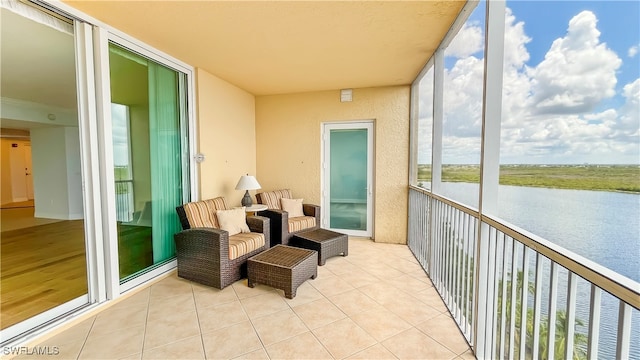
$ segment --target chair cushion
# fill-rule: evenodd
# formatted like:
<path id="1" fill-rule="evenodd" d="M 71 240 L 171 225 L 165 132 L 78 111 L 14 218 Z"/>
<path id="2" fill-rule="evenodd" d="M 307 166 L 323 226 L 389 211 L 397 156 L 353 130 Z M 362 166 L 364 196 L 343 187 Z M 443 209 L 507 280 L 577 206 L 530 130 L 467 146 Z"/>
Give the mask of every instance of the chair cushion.
<path id="1" fill-rule="evenodd" d="M 287 211 L 289 217 L 297 217 L 304 216 L 303 209 L 303 199 L 294 199 L 282 198 L 280 199 L 282 210 Z"/>
<path id="2" fill-rule="evenodd" d="M 269 192 L 265 192 L 261 193 L 261 197 L 262 203 L 270 209 L 275 209 L 282 210 L 280 199 L 283 198 L 292 198 L 291 194 L 290 189 L 284 189 L 282 190 L 277 190 Z"/>
<path id="3" fill-rule="evenodd" d="M 289 232 L 291 233 L 314 227 L 316 226 L 316 218 L 309 216 L 302 216 L 300 217 L 289 218 L 288 221 Z"/>
<path id="4" fill-rule="evenodd" d="M 264 234 L 260 233 L 249 232 L 247 233 L 240 233 L 229 237 L 229 259 L 232 260 L 247 254 L 264 246 L 265 244 L 265 239 Z"/>
<path id="5" fill-rule="evenodd" d="M 216 216 L 221 229 L 227 231 L 230 236 L 240 233 L 246 233 L 251 232 L 249 228 L 246 221 L 246 216 L 245 207 L 242 207 L 229 210 L 216 210 Z"/>
<path id="6" fill-rule="evenodd" d="M 216 213 L 217 210 L 224 210 L 228 209 L 225 198 L 223 197 L 217 197 L 217 198 L 194 202 L 188 203 L 183 206 L 187 219 L 191 228 L 202 227 L 206 227 L 219 229 L 220 228 Z"/>

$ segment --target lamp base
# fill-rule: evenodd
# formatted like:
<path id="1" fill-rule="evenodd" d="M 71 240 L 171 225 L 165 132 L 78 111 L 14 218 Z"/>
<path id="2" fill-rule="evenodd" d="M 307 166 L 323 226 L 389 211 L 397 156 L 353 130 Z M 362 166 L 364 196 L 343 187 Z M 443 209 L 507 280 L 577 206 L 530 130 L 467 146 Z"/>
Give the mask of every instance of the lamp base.
<path id="1" fill-rule="evenodd" d="M 252 206 L 252 199 L 247 189 L 243 198 L 241 202 L 242 206 L 248 207 Z"/>

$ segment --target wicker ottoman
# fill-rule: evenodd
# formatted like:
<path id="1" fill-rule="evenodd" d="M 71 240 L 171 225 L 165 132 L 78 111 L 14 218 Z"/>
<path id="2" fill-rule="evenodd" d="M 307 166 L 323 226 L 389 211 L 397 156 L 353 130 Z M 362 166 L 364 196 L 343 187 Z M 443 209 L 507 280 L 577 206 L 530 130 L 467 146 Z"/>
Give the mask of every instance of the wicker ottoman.
<path id="1" fill-rule="evenodd" d="M 299 233 L 293 236 L 290 242 L 293 246 L 314 250 L 318 252 L 318 265 L 323 266 L 325 263 L 327 258 L 338 255 L 347 256 L 348 254 L 348 235 L 320 228 L 315 230 Z"/>
<path id="2" fill-rule="evenodd" d="M 317 275 L 317 252 L 310 250 L 292 247 L 284 245 L 278 245 L 248 259 L 248 287 L 253 288 L 257 282 L 266 285 L 283 290 L 287 298 L 291 299 L 296 296 L 297 288 L 309 278 L 315 279 Z"/>

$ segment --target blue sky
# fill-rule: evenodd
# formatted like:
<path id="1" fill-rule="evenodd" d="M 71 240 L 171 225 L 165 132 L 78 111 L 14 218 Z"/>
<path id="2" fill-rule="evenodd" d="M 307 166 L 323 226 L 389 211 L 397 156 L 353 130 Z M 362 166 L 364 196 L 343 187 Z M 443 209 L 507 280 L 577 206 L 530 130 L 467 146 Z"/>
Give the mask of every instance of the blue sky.
<path id="1" fill-rule="evenodd" d="M 507 15 L 505 19 L 505 51 L 501 153 L 501 163 L 533 163 L 548 164 L 597 163 L 640 164 L 640 1 L 507 1 Z M 445 54 L 445 114 L 443 163 L 479 163 L 480 113 L 482 94 L 483 60 L 485 2 L 481 2 L 449 45 Z M 428 151 L 422 151 L 422 163 L 428 156 Z"/>

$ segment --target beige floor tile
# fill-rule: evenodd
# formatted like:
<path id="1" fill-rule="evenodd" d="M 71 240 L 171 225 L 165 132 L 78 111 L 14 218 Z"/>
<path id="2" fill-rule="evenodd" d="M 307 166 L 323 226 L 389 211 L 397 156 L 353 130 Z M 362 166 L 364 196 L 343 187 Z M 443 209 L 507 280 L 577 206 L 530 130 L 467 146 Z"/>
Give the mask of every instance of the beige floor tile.
<path id="1" fill-rule="evenodd" d="M 184 279 L 179 278 L 176 276 L 172 276 L 166 278 L 151 286 L 150 291 L 150 299 L 164 297 L 170 297 L 183 293 L 192 292 L 191 282 Z"/>
<path id="2" fill-rule="evenodd" d="M 97 317 L 91 329 L 91 335 L 102 335 L 128 328 L 135 327 L 144 326 L 147 319 L 147 304 L 139 303 L 127 308 L 110 308 L 100 313 Z"/>
<path id="3" fill-rule="evenodd" d="M 356 270 L 351 271 L 348 273 L 340 274 L 339 277 L 355 288 L 358 288 L 375 283 L 380 282 L 380 278 L 377 277 L 363 270 L 356 266 Z"/>
<path id="4" fill-rule="evenodd" d="M 242 300 L 246 298 L 253 297 L 270 293 L 274 292 L 273 288 L 262 284 L 258 284 L 253 288 L 249 288 L 248 285 L 247 279 L 243 279 L 236 282 L 231 285 L 235 292 L 238 298 Z"/>
<path id="5" fill-rule="evenodd" d="M 400 258 L 395 261 L 390 261 L 385 264 L 401 272 L 406 274 L 410 274 L 417 271 L 423 271 L 421 266 L 413 259 L 414 261 L 404 258 Z"/>
<path id="6" fill-rule="evenodd" d="M 144 304 L 148 304 L 150 295 L 150 286 L 140 290 L 131 290 L 135 292 L 130 295 L 125 294 L 126 298 L 119 300 L 120 301 L 109 309 L 128 308 L 135 305 Z"/>
<path id="7" fill-rule="evenodd" d="M 379 343 L 370 347 L 347 358 L 347 359 L 360 360 L 391 360 L 398 359 L 393 354 Z"/>
<path id="8" fill-rule="evenodd" d="M 323 298 L 312 302 L 294 307 L 293 310 L 299 316 L 309 329 L 314 329 L 345 318 L 346 316 L 341 310 L 328 300 Z"/>
<path id="9" fill-rule="evenodd" d="M 245 354 L 242 355 L 238 357 L 234 358 L 234 360 L 269 360 L 269 356 L 267 354 L 265 349 L 261 347 L 261 349 Z"/>
<path id="10" fill-rule="evenodd" d="M 400 300 L 396 302 L 387 303 L 384 308 L 386 308 L 402 318 L 402 319 L 415 326 L 423 322 L 436 317 L 443 313 L 441 311 L 416 299 L 408 301 L 404 301 Z"/>
<path id="11" fill-rule="evenodd" d="M 58 344 L 54 343 L 48 344 L 41 344 L 27 348 L 29 352 L 14 357 L 10 356 L 6 356 L 2 353 L 0 353 L 0 359 L 25 360 L 46 360 L 57 359 L 61 360 L 66 359 L 77 359 L 80 352 L 85 342 L 84 340 L 79 340 L 81 341 L 68 342 L 64 344 Z M 7 351 L 11 351 L 13 349 L 7 348 L 3 348 Z"/>
<path id="12" fill-rule="evenodd" d="M 142 358 L 142 353 L 138 353 L 123 357 L 118 360 L 141 360 Z"/>
<path id="13" fill-rule="evenodd" d="M 318 267 L 330 270 L 334 275 L 340 275 L 359 269 L 355 265 L 351 264 L 347 259 L 349 257 L 344 257 L 339 255 L 326 259 L 325 265 Z"/>
<path id="14" fill-rule="evenodd" d="M 390 284 L 386 282 L 381 282 L 362 287 L 357 289 L 380 304 L 385 305 L 390 303 L 394 303 L 400 301 L 406 301 L 415 300 L 412 296 L 402 291 Z"/>
<path id="15" fill-rule="evenodd" d="M 469 350 L 467 351 L 456 358 L 456 359 L 465 360 L 475 360 L 477 359 L 472 350 Z"/>
<path id="16" fill-rule="evenodd" d="M 41 345 L 46 346 L 58 346 L 69 343 L 75 343 L 79 341 L 83 343 L 86 339 L 95 321 L 96 316 L 95 316 L 83 321 L 76 325 L 64 331 L 59 334 L 52 337 L 42 343 Z"/>
<path id="17" fill-rule="evenodd" d="M 168 308 L 165 317 L 159 317 L 147 320 L 147 324 L 144 342 L 144 348 L 148 349 L 171 343 L 200 334 L 200 330 L 197 315 L 195 311 L 189 312 L 174 312 Z"/>
<path id="18" fill-rule="evenodd" d="M 469 350 L 469 346 L 464 339 L 455 321 L 447 314 L 441 314 L 441 315 L 426 321 L 416 326 L 420 330 L 459 356 Z"/>
<path id="19" fill-rule="evenodd" d="M 350 285 L 345 281 L 335 275 L 321 277 L 320 276 L 311 282 L 311 285 L 315 288 L 322 294 L 327 297 L 345 292 L 354 289 L 354 287 Z"/>
<path id="20" fill-rule="evenodd" d="M 370 335 L 374 337 L 377 341 L 381 341 L 399 333 L 412 327 L 413 326 L 395 314 L 381 306 L 380 306 L 369 311 L 356 314 L 350 317 L 356 323 Z"/>
<path id="21" fill-rule="evenodd" d="M 328 297 L 329 300 L 348 316 L 352 316 L 358 313 L 360 313 L 381 305 L 357 289 L 355 289 L 350 291 L 336 295 Z"/>
<path id="22" fill-rule="evenodd" d="M 160 297 L 162 298 L 152 297 L 149 302 L 149 306 L 148 319 L 152 320 L 160 317 L 164 317 L 168 308 L 173 312 L 191 312 L 196 310 L 193 293 L 188 292 L 186 293 L 178 293 L 177 295 L 170 297 Z"/>
<path id="23" fill-rule="evenodd" d="M 321 344 L 336 358 L 344 358 L 363 350 L 375 344 L 376 340 L 368 334 L 354 322 L 351 319 L 347 318 L 313 330 L 313 334 L 317 337 Z"/>
<path id="24" fill-rule="evenodd" d="M 236 357 L 253 352 L 262 348 L 262 345 L 250 322 L 246 321 L 235 325 L 204 334 L 202 336 L 204 344 L 206 359 L 227 359 Z"/>
<path id="25" fill-rule="evenodd" d="M 412 293 L 421 291 L 426 289 L 430 287 L 427 283 L 421 281 L 408 274 L 404 274 L 400 276 L 387 281 L 388 283 L 401 290 L 408 293 Z"/>
<path id="26" fill-rule="evenodd" d="M 309 281 L 306 281 L 298 287 L 296 296 L 292 300 L 285 297 L 284 291 L 278 289 L 277 292 L 285 301 L 290 307 L 293 307 L 311 302 L 324 298 L 324 296 L 319 292 L 311 285 Z"/>
<path id="27" fill-rule="evenodd" d="M 192 337 L 185 339 L 166 345 L 143 351 L 142 359 L 205 359 L 202 340 L 200 334 Z"/>
<path id="28" fill-rule="evenodd" d="M 198 319 L 200 326 L 200 331 L 204 333 L 220 329 L 226 327 L 249 320 L 240 302 L 238 301 L 222 304 L 217 306 L 213 306 L 198 310 Z"/>
<path id="29" fill-rule="evenodd" d="M 424 290 L 410 294 L 414 297 L 426 304 L 442 312 L 447 312 L 448 310 L 442 299 L 433 286 Z"/>
<path id="30" fill-rule="evenodd" d="M 276 292 L 271 291 L 262 295 L 241 299 L 240 301 L 249 317 L 253 319 L 270 314 L 287 309 L 289 309 L 289 307 L 283 298 Z"/>
<path id="31" fill-rule="evenodd" d="M 194 297 L 196 306 L 199 310 L 211 306 L 215 306 L 239 300 L 232 286 L 229 286 L 221 290 L 210 287 L 198 288 L 197 291 L 194 284 Z"/>
<path id="32" fill-rule="evenodd" d="M 400 271 L 392 268 L 383 263 L 379 262 L 376 262 L 371 265 L 362 268 L 364 270 L 373 275 L 381 279 L 392 279 L 405 274 Z"/>
<path id="33" fill-rule="evenodd" d="M 253 325 L 261 340 L 264 345 L 269 345 L 295 336 L 308 331 L 309 330 L 302 320 L 290 309 L 285 310 L 252 320 Z"/>
<path id="34" fill-rule="evenodd" d="M 390 351 L 397 357 L 401 359 L 452 359 L 457 356 L 448 349 L 417 329 L 412 328 L 383 341 L 382 345 Z"/>
<path id="35" fill-rule="evenodd" d="M 294 360 L 301 359 L 334 359 L 321 343 L 316 338 L 311 332 L 306 332 L 292 338 L 267 346 L 266 351 L 271 359 L 290 359 Z"/>
<path id="36" fill-rule="evenodd" d="M 143 348 L 144 326 L 138 326 L 129 328 L 103 335 L 95 336 L 90 334 L 86 341 L 78 358 L 81 359 L 115 359 L 141 353 Z"/>

